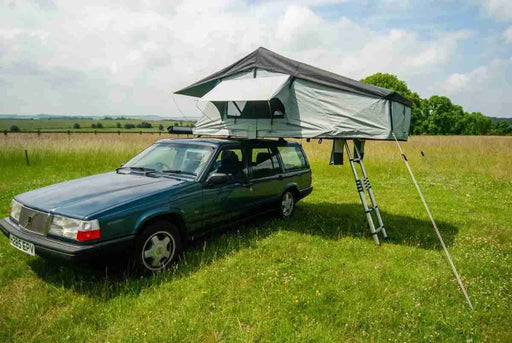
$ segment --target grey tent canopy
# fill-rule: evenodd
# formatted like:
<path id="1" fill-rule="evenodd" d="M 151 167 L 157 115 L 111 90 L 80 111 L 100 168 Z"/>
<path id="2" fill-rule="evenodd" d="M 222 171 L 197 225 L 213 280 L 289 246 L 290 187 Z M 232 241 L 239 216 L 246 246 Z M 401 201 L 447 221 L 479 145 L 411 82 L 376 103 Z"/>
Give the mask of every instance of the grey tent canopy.
<path id="1" fill-rule="evenodd" d="M 206 103 L 203 115 L 192 130 L 195 135 L 218 135 L 247 138 L 270 138 L 274 137 L 303 138 L 332 138 L 394 140 L 393 132 L 398 140 L 408 140 L 411 115 L 411 100 L 391 90 L 367 84 L 289 59 L 264 48 L 259 48 L 235 63 L 175 93 L 199 98 Z"/>

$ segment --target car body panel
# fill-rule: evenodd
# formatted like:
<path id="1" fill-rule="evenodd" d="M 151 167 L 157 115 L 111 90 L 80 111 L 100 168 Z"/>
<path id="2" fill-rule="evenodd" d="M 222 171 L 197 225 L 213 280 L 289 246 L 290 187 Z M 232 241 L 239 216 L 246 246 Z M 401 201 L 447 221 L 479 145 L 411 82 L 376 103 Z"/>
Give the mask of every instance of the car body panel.
<path id="1" fill-rule="evenodd" d="M 167 189 L 180 187 L 190 181 L 168 178 L 156 178 L 130 174 L 118 174 L 114 172 L 109 172 L 68 181 L 48 186 L 21 194 L 15 197 L 17 201 L 31 208 L 81 219 L 87 219 L 95 214 L 120 204 L 129 203 L 155 194 Z"/>
<path id="2" fill-rule="evenodd" d="M 261 141 L 210 139 L 170 139 L 158 141 L 158 144 L 195 144 L 210 146 L 214 151 L 209 162 L 202 172 L 196 176 L 164 175 L 150 175 L 146 173 L 137 173 L 129 174 L 112 172 L 85 177 L 52 185 L 18 195 L 14 198 L 26 207 L 49 213 L 50 216 L 61 215 L 84 220 L 98 219 L 101 229 L 101 237 L 95 241 L 83 242 L 49 235 L 43 236 L 27 231 L 10 218 L 0 220 L 0 228 L 7 236 L 13 234 L 36 244 L 36 253 L 58 255 L 60 251 L 65 258 L 87 252 L 94 254 L 92 246 L 97 246 L 104 250 L 113 250 L 109 243 L 118 241 L 128 247 L 149 220 L 162 216 L 179 216 L 184 238 L 197 236 L 214 228 L 265 211 L 269 208 L 275 208 L 284 190 L 293 188 L 298 191 L 298 200 L 311 192 L 311 172 L 307 158 L 300 147 L 306 164 L 302 170 L 285 171 L 280 157 L 277 153 L 280 169 L 272 176 L 253 178 L 252 168 L 247 157 L 242 162 L 248 173 L 242 179 L 215 186 L 206 185 L 207 174 L 222 151 L 229 148 L 241 148 L 244 152 L 244 156 L 248 156 L 253 147 L 267 147 L 277 152 L 275 145 L 282 144 L 301 146 L 297 143 L 286 143 L 275 141 Z"/>

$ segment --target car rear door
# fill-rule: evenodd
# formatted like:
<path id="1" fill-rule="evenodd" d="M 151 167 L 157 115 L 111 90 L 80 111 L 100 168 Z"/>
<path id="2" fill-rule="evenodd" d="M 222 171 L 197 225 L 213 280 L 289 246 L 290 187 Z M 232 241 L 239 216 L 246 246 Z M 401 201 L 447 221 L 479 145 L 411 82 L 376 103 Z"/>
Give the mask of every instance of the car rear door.
<path id="1" fill-rule="evenodd" d="M 260 209 L 274 205 L 279 199 L 281 195 L 282 189 L 280 185 L 282 178 L 282 170 L 277 155 L 277 150 L 269 144 L 262 142 L 258 142 L 250 146 L 249 175 L 249 182 L 252 188 L 250 206 L 253 209 Z"/>

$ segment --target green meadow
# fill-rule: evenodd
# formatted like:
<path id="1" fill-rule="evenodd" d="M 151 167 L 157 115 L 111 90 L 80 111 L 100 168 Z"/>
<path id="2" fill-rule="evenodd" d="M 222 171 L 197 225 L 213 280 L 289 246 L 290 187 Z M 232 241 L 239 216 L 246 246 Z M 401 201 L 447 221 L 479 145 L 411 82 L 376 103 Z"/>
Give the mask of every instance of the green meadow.
<path id="1" fill-rule="evenodd" d="M 330 141 L 302 141 L 312 165 L 314 192 L 299 203 L 293 217 L 286 221 L 269 218 L 221 232 L 189 245 L 178 263 L 164 273 L 144 278 L 126 276 L 121 267 L 100 265 L 74 265 L 27 255 L 11 247 L 6 236 L 0 238 L 0 342 L 299 342 L 389 341 L 396 342 L 512 342 L 512 137 L 415 136 L 402 144 L 474 305 L 474 310 L 469 309 L 453 275 L 395 144 L 391 142 L 368 142 L 365 157 L 367 170 L 390 238 L 376 247 L 367 227 L 349 166 L 329 166 Z M 7 217 L 10 200 L 16 194 L 61 181 L 112 170 L 160 137 L 154 135 L 80 134 L 1 134 L 0 139 L 0 214 Z M 28 151 L 30 166 L 26 166 L 24 150 Z"/>

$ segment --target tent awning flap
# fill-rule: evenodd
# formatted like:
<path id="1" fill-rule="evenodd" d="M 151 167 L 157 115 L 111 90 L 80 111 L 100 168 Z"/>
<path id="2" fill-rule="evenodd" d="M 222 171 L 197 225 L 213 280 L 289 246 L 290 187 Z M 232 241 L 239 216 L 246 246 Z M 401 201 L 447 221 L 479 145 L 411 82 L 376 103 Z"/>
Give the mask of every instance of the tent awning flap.
<path id="1" fill-rule="evenodd" d="M 280 76 L 275 76 L 241 79 L 224 80 L 203 96 L 201 98 L 202 101 L 220 102 L 223 101 L 267 101 L 276 96 L 286 83 L 290 77 L 289 75 L 284 75 Z"/>

